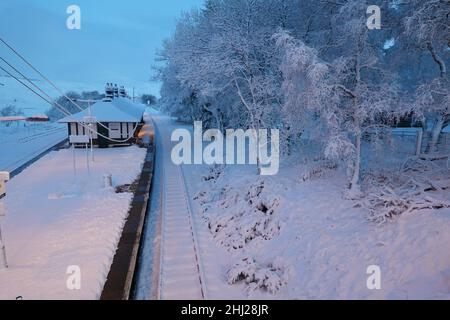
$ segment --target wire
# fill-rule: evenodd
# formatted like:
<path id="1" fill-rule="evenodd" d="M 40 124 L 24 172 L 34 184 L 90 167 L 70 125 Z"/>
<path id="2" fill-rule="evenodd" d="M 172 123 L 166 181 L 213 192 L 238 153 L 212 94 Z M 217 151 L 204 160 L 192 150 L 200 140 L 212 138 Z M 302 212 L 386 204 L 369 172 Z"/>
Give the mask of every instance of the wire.
<path id="1" fill-rule="evenodd" d="M 2 57 L 0 55 L 0 60 L 1 60 L 5 63 L 12 69 L 22 77 L 22 79 L 26 80 L 34 87 L 38 90 L 44 95 L 51 101 L 56 104 L 56 102 L 45 92 L 37 85 L 33 82 L 26 76 Z M 64 108 L 68 114 L 66 115 L 71 115 L 71 113 L 67 110 Z M 16 80 L 18 80 L 18 77 L 15 77 Z"/>
<path id="2" fill-rule="evenodd" d="M 46 95 L 51 100 L 49 100 L 44 97 L 18 78 L 11 73 L 7 70 L 0 66 L 0 69 L 7 73 L 10 76 L 20 83 L 39 97 L 48 103 L 52 106 L 57 107 L 61 112 L 67 116 L 71 116 L 72 114 L 60 104 L 52 99 L 52 98 L 36 85 L 34 84 L 27 78 L 28 82 L 32 83 L 35 87 Z M 133 138 L 138 126 L 137 123 L 133 130 L 128 139 L 124 140 L 118 140 L 107 137 L 95 130 L 88 126 L 84 123 L 76 121 L 76 123 L 86 129 L 90 132 L 98 135 L 99 136 L 112 142 L 121 143 L 126 143 Z M 12 67 L 14 70 L 18 70 L 16 68 Z M 15 71 L 20 74 L 22 74 L 18 71 Z M 2 60 L 6 62 L 3 58 Z"/>
<path id="3" fill-rule="evenodd" d="M 60 89 L 50 80 L 44 75 L 35 67 L 25 58 L 14 48 L 9 44 L 2 38 L 0 36 L 0 41 L 5 45 L 23 61 L 33 70 L 39 75 L 63 96 L 67 99 L 81 111 L 84 111 L 84 109 L 76 103 L 65 93 Z"/>
<path id="4" fill-rule="evenodd" d="M 52 105 L 54 104 L 48 100 L 41 95 L 35 91 L 30 87 L 19 79 L 13 75 L 8 71 L 2 67 L 0 65 L 0 69 L 7 73 L 9 75 L 20 83 L 31 91 L 42 99 L 46 101 L 48 103 Z"/>
<path id="5" fill-rule="evenodd" d="M 0 36 L 0 41 L 5 45 L 12 51 L 23 61 L 32 69 L 38 74 L 55 89 L 63 96 L 69 100 L 73 103 L 82 111 L 85 110 L 77 104 L 73 102 L 70 98 L 51 81 L 44 75 L 26 59 L 15 49 L 10 45 L 1 37 Z"/>
<path id="6" fill-rule="evenodd" d="M 5 45 L 19 57 L 23 61 L 31 68 L 37 73 L 56 90 L 63 96 L 67 99 L 81 111 L 84 111 L 84 109 L 76 103 L 66 94 L 44 75 L 26 59 L 15 49 L 10 45 L 2 38 L 0 36 L 0 41 Z M 94 132 L 98 135 L 112 142 L 120 143 L 124 143 L 129 141 L 137 130 L 138 125 L 136 124 L 135 128 L 134 128 L 132 136 L 125 140 L 116 140 L 105 136 L 96 131 Z M 101 122 L 97 122 L 97 124 L 106 129 L 111 134 L 110 128 L 106 126 Z M 31 80 L 27 79 L 30 83 L 31 83 Z M 70 115 L 72 114 L 66 110 Z M 7 64 L 12 66 L 9 63 Z M 37 86 L 33 84 L 35 87 Z M 76 122 L 80 124 L 82 123 Z M 43 90 L 38 89 L 41 91 Z"/>
<path id="7" fill-rule="evenodd" d="M 5 45 L 12 51 L 23 61 L 38 74 L 56 90 L 63 96 L 67 99 L 81 111 L 84 111 L 84 109 L 76 103 L 66 94 L 44 75 L 26 59 L 15 49 L 10 45 L 2 38 L 0 36 L 0 41 Z M 89 130 L 102 137 L 112 142 L 121 143 L 125 143 L 132 139 L 137 129 L 138 125 L 137 123 L 131 135 L 127 140 L 118 140 L 107 137 L 94 130 L 90 128 Z M 30 83 L 40 91 L 49 97 L 47 94 L 36 85 L 28 78 L 21 73 L 15 68 L 5 60 L 3 58 L 1 59 L 17 72 L 23 76 Z M 104 128 L 108 130 L 108 133 L 111 133 L 110 128 L 106 126 L 101 122 L 97 122 L 97 124 Z M 29 89 L 31 89 L 22 82 L 15 77 L 14 78 L 24 85 Z M 73 115 L 63 107 L 59 105 L 62 108 L 69 114 L 67 115 Z M 79 124 L 83 126 L 82 122 L 76 122 Z M 37 93 L 33 90 L 32 90 L 35 94 Z M 12 76 L 8 71 L 7 73 Z M 45 98 L 44 100 L 48 102 Z M 41 98 L 43 97 L 39 95 Z"/>

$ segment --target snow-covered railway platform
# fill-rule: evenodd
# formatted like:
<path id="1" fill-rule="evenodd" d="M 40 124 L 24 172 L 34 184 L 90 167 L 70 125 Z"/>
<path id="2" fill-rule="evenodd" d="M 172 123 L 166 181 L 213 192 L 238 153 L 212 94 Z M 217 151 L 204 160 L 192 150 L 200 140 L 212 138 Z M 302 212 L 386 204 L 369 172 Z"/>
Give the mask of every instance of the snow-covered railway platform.
<path id="1" fill-rule="evenodd" d="M 8 193 L 5 199 L 7 215 L 1 220 L 9 267 L 7 270 L 0 270 L 0 299 L 15 299 L 19 296 L 25 299 L 95 299 L 99 298 L 115 253 L 125 221 L 133 194 L 125 189 L 123 193 L 116 193 L 114 189 L 104 189 L 103 179 L 105 174 L 112 174 L 113 186 L 123 186 L 132 184 L 139 175 L 146 155 L 146 150 L 134 146 L 126 148 L 95 150 L 95 162 L 90 164 L 90 174 L 86 167 L 86 152 L 81 149 L 76 151 L 77 175 L 74 175 L 72 150 L 63 150 L 52 152 L 29 167 L 8 183 Z"/>

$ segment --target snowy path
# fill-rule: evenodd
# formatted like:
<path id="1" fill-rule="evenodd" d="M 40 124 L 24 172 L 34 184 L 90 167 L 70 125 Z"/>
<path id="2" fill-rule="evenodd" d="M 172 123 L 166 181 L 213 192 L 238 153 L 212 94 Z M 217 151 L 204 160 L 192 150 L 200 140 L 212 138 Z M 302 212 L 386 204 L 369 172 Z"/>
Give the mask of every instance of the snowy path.
<path id="1" fill-rule="evenodd" d="M 206 299 L 207 297 L 205 278 L 203 272 L 202 263 L 198 247 L 195 227 L 189 199 L 187 192 L 183 173 L 181 168 L 174 165 L 170 158 L 170 152 L 166 151 L 171 149 L 170 137 L 172 133 L 168 131 L 164 122 L 170 120 L 163 120 L 157 124 L 164 140 L 163 143 L 164 152 L 163 161 L 164 166 L 163 170 L 162 233 L 161 254 L 159 284 L 159 299 L 168 300 L 197 299 Z"/>

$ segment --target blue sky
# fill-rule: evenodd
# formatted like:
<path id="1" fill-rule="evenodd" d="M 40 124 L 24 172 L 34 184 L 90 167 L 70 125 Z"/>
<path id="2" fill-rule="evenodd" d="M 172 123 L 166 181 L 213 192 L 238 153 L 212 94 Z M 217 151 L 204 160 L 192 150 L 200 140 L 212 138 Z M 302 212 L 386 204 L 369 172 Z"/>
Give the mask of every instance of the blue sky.
<path id="1" fill-rule="evenodd" d="M 47 75 L 61 85 L 64 90 L 84 90 L 91 89 L 102 90 L 105 82 L 111 81 L 124 85 L 130 89 L 135 85 L 137 93 L 149 92 L 155 94 L 159 93 L 159 84 L 150 81 L 157 49 L 161 47 L 163 40 L 169 37 L 174 29 L 177 18 L 184 12 L 201 6 L 204 0 L 131 0 L 127 1 L 107 0 L 0 0 L 0 35 L 13 45 Z M 81 7 L 81 30 L 67 30 L 66 21 L 69 16 L 66 12 L 67 7 L 73 4 Z M 0 54 L 16 64 L 20 63 L 1 45 Z"/>

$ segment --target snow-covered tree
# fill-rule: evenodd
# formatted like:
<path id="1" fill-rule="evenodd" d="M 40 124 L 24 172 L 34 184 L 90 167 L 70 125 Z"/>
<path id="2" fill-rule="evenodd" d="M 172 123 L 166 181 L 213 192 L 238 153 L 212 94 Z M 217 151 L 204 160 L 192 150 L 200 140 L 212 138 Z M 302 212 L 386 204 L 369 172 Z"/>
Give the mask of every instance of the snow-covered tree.
<path id="1" fill-rule="evenodd" d="M 276 35 L 278 46 L 284 48 L 285 54 L 282 69 L 285 79 L 283 87 L 286 98 L 285 108 L 290 114 L 296 112 L 309 121 L 316 118 L 316 128 L 323 128 L 322 137 L 325 143 L 325 153 L 328 157 L 341 159 L 346 162 L 349 176 L 349 191 L 347 195 L 352 198 L 360 196 L 361 155 L 363 137 L 370 129 L 380 127 L 396 119 L 405 112 L 398 100 L 398 88 L 390 72 L 380 66 L 378 56 L 381 49 L 371 44 L 364 14 L 368 5 L 363 1 L 347 1 L 334 16 L 335 25 L 336 39 L 334 46 L 339 49 L 339 56 L 329 62 L 323 61 L 319 56 L 318 51 L 307 46 L 301 41 L 294 38 L 285 32 L 281 32 Z"/>
<path id="2" fill-rule="evenodd" d="M 263 14 L 271 11 L 269 1 L 253 1 L 233 0 L 227 1 L 209 0 L 203 13 L 193 13 L 179 23 L 175 41 L 171 43 L 172 47 L 166 47 L 166 51 L 169 55 L 171 60 L 178 68 L 177 78 L 182 85 L 189 87 L 195 92 L 197 97 L 210 102 L 202 105 L 203 112 L 209 112 L 218 123 L 224 114 L 228 114 L 226 125 L 231 126 L 258 128 L 266 125 L 264 122 L 276 101 L 277 90 L 275 90 L 277 80 L 276 67 L 273 63 L 276 58 L 275 52 L 271 37 L 275 27 L 271 23 Z M 217 103 L 219 95 L 226 105 Z M 220 122 L 217 127 L 224 126 Z"/>
<path id="3" fill-rule="evenodd" d="M 435 76 L 431 79 L 422 83 L 417 89 L 416 96 L 415 111 L 420 115 L 433 121 L 432 135 L 428 150 L 433 153 L 436 149 L 442 129 L 450 123 L 450 83 L 447 69 L 450 58 L 450 0 L 430 0 L 426 1 L 416 0 L 412 0 L 407 3 L 408 14 L 404 21 L 406 34 L 415 44 L 420 49 L 428 52 L 430 57 L 436 66 Z"/>
<path id="4" fill-rule="evenodd" d="M 24 115 L 23 110 L 18 108 L 14 105 L 9 105 L 5 107 L 1 109 L 0 110 L 0 117 L 22 116 Z M 12 124 L 12 121 L 3 121 L 5 122 L 0 122 L 0 124 L 2 124 L 8 127 Z"/>
<path id="5" fill-rule="evenodd" d="M 142 104 L 149 105 L 155 105 L 157 103 L 157 99 L 154 95 L 150 94 L 143 94 L 140 98 Z"/>
<path id="6" fill-rule="evenodd" d="M 280 92 L 282 80 L 279 70 L 280 57 L 272 36 L 279 27 L 291 29 L 297 34 L 306 36 L 313 41 L 319 40 L 318 32 L 322 27 L 320 21 L 328 21 L 323 16 L 324 3 L 310 0 L 208 0 L 205 4 L 205 9 L 184 15 L 178 24 L 175 34 L 165 45 L 160 55 L 166 64 L 161 70 L 160 77 L 163 82 L 162 101 L 171 100 L 176 96 L 179 103 L 166 103 L 171 110 L 178 114 L 191 114 L 197 117 L 214 119 L 214 125 L 218 127 L 228 127 L 251 128 L 283 126 L 280 119 L 280 108 L 282 104 Z M 308 9 L 318 14 L 310 15 Z"/>
<path id="7" fill-rule="evenodd" d="M 399 1 L 382 2 L 382 30 L 367 29 L 367 8 L 374 3 L 363 0 L 323 1 L 308 0 L 206 0 L 204 8 L 184 15 L 179 21 L 173 37 L 165 43 L 160 56 L 164 63 L 158 77 L 162 81 L 161 100 L 167 111 L 188 121 L 202 120 L 207 127 L 224 128 L 282 128 L 283 145 L 287 147 L 297 142 L 306 129 L 311 138 L 325 142 L 326 154 L 346 161 L 349 173 L 349 186 L 354 194 L 358 194 L 361 174 L 361 147 L 363 136 L 372 129 L 395 124 L 404 114 L 410 114 L 413 104 L 417 115 L 441 115 L 441 127 L 447 123 L 445 113 L 448 97 L 446 83 L 446 56 L 450 52 L 446 46 L 448 27 L 446 10 L 449 1 L 437 0 L 426 2 L 415 0 L 403 4 Z M 422 52 L 410 50 L 411 40 L 426 50 L 431 58 L 422 66 L 416 62 L 424 58 Z M 433 62 L 442 73 L 432 81 L 427 70 Z M 418 80 L 426 80 L 417 90 L 417 99 L 410 94 L 416 88 Z M 401 25 L 406 26 L 407 33 L 401 33 Z M 385 46 L 389 38 L 393 47 Z"/>
<path id="8" fill-rule="evenodd" d="M 173 115 L 187 121 L 204 121 L 207 127 L 210 116 L 204 107 L 209 101 L 205 99 L 206 95 L 202 95 L 200 88 L 203 80 L 207 80 L 208 76 L 201 77 L 202 70 L 199 69 L 198 60 L 203 55 L 199 53 L 205 52 L 205 48 L 200 47 L 204 41 L 202 39 L 209 36 L 203 29 L 199 27 L 200 16 L 200 12 L 193 11 L 184 15 L 179 21 L 177 25 L 176 31 L 171 39 L 165 42 L 163 50 L 160 53 L 160 59 L 164 64 L 159 73 L 158 77 L 163 83 L 161 91 L 161 100 L 163 108 Z"/>
<path id="9" fill-rule="evenodd" d="M 76 102 L 78 106 L 74 105 L 71 101 L 64 96 L 61 96 L 55 101 L 60 105 L 64 107 L 69 113 L 74 114 L 80 112 L 80 108 L 85 110 L 88 106 L 88 102 Z M 103 99 L 104 95 L 99 93 L 98 91 L 87 92 L 83 92 L 80 94 L 72 91 L 65 94 L 73 101 L 80 100 L 99 100 Z M 56 121 L 68 115 L 64 114 L 57 106 L 52 106 L 48 111 L 47 109 L 46 115 L 49 117 L 50 121 Z"/>

